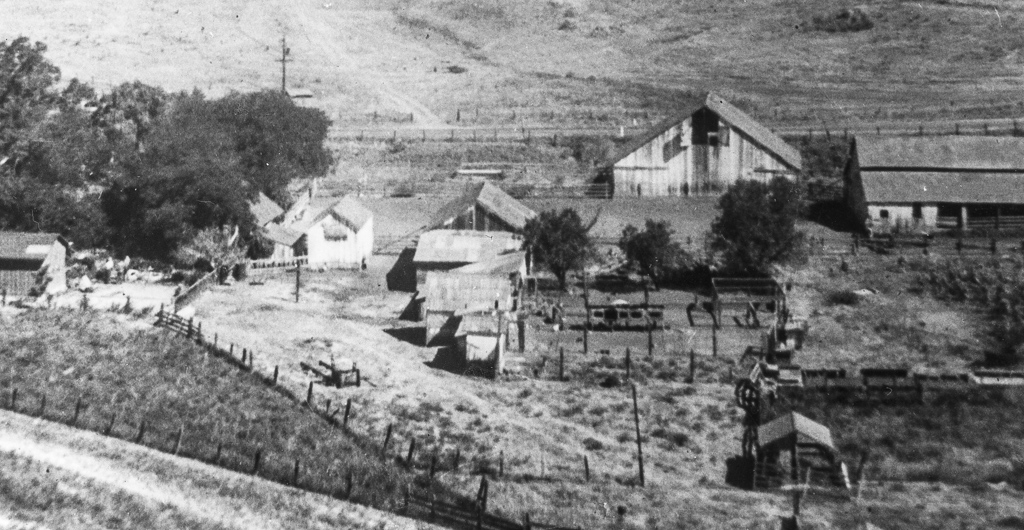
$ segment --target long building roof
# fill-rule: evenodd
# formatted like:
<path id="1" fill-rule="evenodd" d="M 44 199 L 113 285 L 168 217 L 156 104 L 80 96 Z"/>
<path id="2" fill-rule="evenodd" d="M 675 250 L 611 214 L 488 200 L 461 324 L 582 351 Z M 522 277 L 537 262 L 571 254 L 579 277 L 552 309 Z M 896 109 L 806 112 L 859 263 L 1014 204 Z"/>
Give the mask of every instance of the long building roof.
<path id="1" fill-rule="evenodd" d="M 979 172 L 891 171 L 862 171 L 860 177 L 866 202 L 871 203 L 907 203 L 1024 204 L 1024 173 Z"/>
<path id="2" fill-rule="evenodd" d="M 328 216 L 332 216 L 341 223 L 356 233 L 372 219 L 372 212 L 359 201 L 353 197 L 348 195 L 340 199 L 332 198 L 308 205 L 301 218 L 289 225 L 273 224 L 266 225 L 265 235 L 273 241 L 290 246 L 294 245 L 311 227 Z"/>
<path id="3" fill-rule="evenodd" d="M 719 96 L 709 92 L 703 99 L 683 107 L 651 128 L 647 132 L 628 142 L 618 149 L 608 165 L 612 165 L 659 137 L 666 131 L 679 124 L 703 108 L 707 108 L 747 136 L 766 150 L 775 155 L 790 168 L 797 170 L 802 169 L 802 156 L 800 152 L 771 130 Z"/>
<path id="4" fill-rule="evenodd" d="M 414 258 L 415 263 L 443 263 L 468 264 L 491 259 L 507 252 L 520 250 L 522 243 L 521 237 L 509 232 L 484 232 L 468 230 L 433 230 L 422 234 L 419 238 Z"/>
<path id="5" fill-rule="evenodd" d="M 1024 138 L 976 136 L 908 137 L 877 137 L 865 135 L 856 137 L 854 142 L 858 165 L 861 170 L 881 169 L 932 170 L 1024 171 Z"/>
<path id="6" fill-rule="evenodd" d="M 59 241 L 64 243 L 63 239 L 57 234 L 51 233 L 7 232 L 0 232 L 0 259 L 11 260 L 34 260 L 43 261 L 47 256 L 54 242 Z"/>

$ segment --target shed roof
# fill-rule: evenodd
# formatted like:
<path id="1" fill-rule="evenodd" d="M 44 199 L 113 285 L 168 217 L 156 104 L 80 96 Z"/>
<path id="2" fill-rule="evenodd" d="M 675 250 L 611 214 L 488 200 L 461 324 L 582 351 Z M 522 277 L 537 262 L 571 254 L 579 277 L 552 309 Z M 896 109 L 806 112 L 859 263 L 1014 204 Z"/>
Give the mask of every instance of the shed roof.
<path id="1" fill-rule="evenodd" d="M 496 216 L 515 229 L 522 230 L 528 221 L 536 216 L 535 212 L 496 186 L 488 182 L 484 182 L 470 185 L 465 193 L 460 197 L 442 206 L 431 220 L 429 227 L 434 228 L 445 225 L 478 204 L 485 210 Z"/>
<path id="2" fill-rule="evenodd" d="M 818 444 L 834 451 L 836 449 L 829 429 L 796 412 L 791 412 L 758 427 L 758 441 L 760 445 L 765 446 L 783 441 L 793 433 L 797 433 L 797 443 L 805 443 L 809 442 Z"/>
<path id="3" fill-rule="evenodd" d="M 481 261 L 463 266 L 453 270 L 452 272 L 475 274 L 482 274 L 503 275 L 507 276 L 521 272 L 525 269 L 526 251 L 516 251 L 500 255 Z"/>
<path id="4" fill-rule="evenodd" d="M 860 136 L 853 139 L 860 169 L 881 168 L 896 168 L 919 169 L 1024 171 L 1024 138 L 975 136 L 909 137 L 887 137 Z"/>
<path id="5" fill-rule="evenodd" d="M 297 233 L 282 225 L 271 223 L 262 228 L 265 236 L 273 242 L 282 244 L 291 247 L 301 238 L 302 233 Z"/>
<path id="6" fill-rule="evenodd" d="M 259 192 L 255 200 L 250 203 L 250 210 L 256 219 L 258 226 L 264 226 L 270 223 L 279 216 L 285 212 L 281 207 L 262 192 Z"/>
<path id="7" fill-rule="evenodd" d="M 1024 173 L 897 171 L 862 171 L 860 175 L 866 202 L 871 203 L 937 203 L 1024 204 Z"/>
<path id="8" fill-rule="evenodd" d="M 509 310 L 513 289 L 508 279 L 498 276 L 482 274 L 467 274 L 431 271 L 427 273 L 423 289 L 425 298 L 425 311 L 449 311 L 466 314 L 495 309 L 495 301 L 498 300 L 498 310 Z"/>
<path id="9" fill-rule="evenodd" d="M 505 232 L 483 232 L 468 230 L 433 230 L 420 235 L 414 258 L 415 263 L 456 263 L 469 264 L 490 259 L 510 251 L 518 251 L 522 246 L 522 239 L 513 233 Z"/>
<path id="10" fill-rule="evenodd" d="M 55 241 L 62 242 L 66 247 L 67 243 L 59 235 L 51 233 L 5 232 L 0 232 L 0 259 L 11 260 L 21 260 L 44 261 Z"/>
<path id="11" fill-rule="evenodd" d="M 654 126 L 644 134 L 624 144 L 610 161 L 608 165 L 616 163 L 655 139 L 666 131 L 679 124 L 700 110 L 706 108 L 716 113 L 720 118 L 748 136 L 751 140 L 777 156 L 780 160 L 792 169 L 797 170 L 802 169 L 802 156 L 800 152 L 768 128 L 716 94 L 709 92 L 704 98 L 685 106 Z"/>

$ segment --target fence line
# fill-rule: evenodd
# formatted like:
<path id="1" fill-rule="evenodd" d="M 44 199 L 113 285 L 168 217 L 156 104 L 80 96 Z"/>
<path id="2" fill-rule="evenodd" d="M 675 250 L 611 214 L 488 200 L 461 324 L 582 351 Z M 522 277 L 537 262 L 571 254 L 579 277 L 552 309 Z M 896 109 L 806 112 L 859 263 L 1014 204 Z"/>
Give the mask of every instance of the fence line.
<path id="1" fill-rule="evenodd" d="M 351 193 L 372 197 L 394 197 L 398 198 L 422 196 L 435 197 L 454 197 L 465 193 L 470 186 L 475 185 L 475 181 L 457 180 L 440 182 L 408 180 L 391 184 L 366 184 L 343 182 L 333 182 L 324 190 L 334 196 L 339 196 Z M 502 181 L 490 181 L 495 185 L 513 197 L 519 199 L 579 198 L 588 199 L 612 199 L 613 187 L 611 183 L 594 183 L 558 185 L 554 184 L 530 184 L 510 183 Z"/>
<path id="2" fill-rule="evenodd" d="M 313 382 L 309 383 L 306 397 L 303 399 L 279 384 L 279 371 L 276 366 L 272 376 L 262 374 L 254 367 L 252 351 L 242 348 L 242 358 L 235 357 L 234 343 L 226 350 L 217 344 L 217 339 L 211 344 L 208 339 L 208 330 L 204 332 L 201 322 L 197 322 L 192 318 L 187 319 L 168 312 L 162 306 L 157 314 L 156 326 L 168 329 L 191 340 L 243 370 L 255 374 L 286 397 L 303 406 L 333 426 L 342 428 L 354 435 L 348 424 L 351 410 L 351 398 L 346 402 L 343 415 L 339 416 L 342 411 L 340 405 L 332 411 L 330 399 L 323 407 L 318 406 L 313 390 Z M 520 525 L 496 515 L 449 504 L 450 511 L 462 511 L 455 514 L 460 521 L 476 521 L 476 528 L 491 530 L 517 530 L 531 528 L 531 525 Z M 418 460 L 414 451 L 416 441 L 412 438 L 407 456 L 399 461 L 410 469 L 428 471 L 432 484 L 434 475 L 439 469 L 437 455 L 441 452 L 436 450 L 428 461 L 422 455 Z M 468 467 L 469 473 L 494 474 L 492 462 L 488 459 L 478 459 Z M 381 453 L 386 461 L 392 460 L 387 450 L 391 430 L 390 425 Z M 450 471 L 459 471 L 461 453 L 457 447 Z M 506 463 L 502 454 L 497 476 L 504 476 Z M 551 525 L 535 525 L 560 530 L 579 530 Z M 409 505 L 410 497 L 407 493 L 405 505 Z M 261 457 L 257 451 L 256 467 Z M 324 493 L 313 489 L 302 488 L 319 493 Z M 360 377 L 356 369 L 356 381 Z M 589 479 L 589 464 L 586 472 Z M 338 491 L 337 487 L 328 491 Z M 438 514 L 430 512 L 431 517 Z M 288 482 L 281 482 L 301 487 Z"/>
<path id="3" fill-rule="evenodd" d="M 186 289 L 183 293 L 174 297 L 173 304 L 175 312 L 195 301 L 201 294 L 207 290 L 217 281 L 218 273 L 216 268 L 204 276 L 191 286 Z"/>

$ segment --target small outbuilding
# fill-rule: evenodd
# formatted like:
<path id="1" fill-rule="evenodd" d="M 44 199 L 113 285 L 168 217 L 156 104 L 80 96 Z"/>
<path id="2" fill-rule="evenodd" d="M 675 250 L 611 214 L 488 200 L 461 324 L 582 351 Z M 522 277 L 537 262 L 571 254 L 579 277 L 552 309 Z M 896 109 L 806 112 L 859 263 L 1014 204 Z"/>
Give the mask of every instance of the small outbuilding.
<path id="1" fill-rule="evenodd" d="M 68 242 L 59 235 L 50 233 L 0 232 L 0 291 L 8 297 L 18 298 L 43 294 L 55 294 L 67 290 L 67 260 Z"/>
<path id="2" fill-rule="evenodd" d="M 456 349 L 464 371 L 468 374 L 491 376 L 501 373 L 504 369 L 507 344 L 507 324 L 510 320 L 510 314 L 494 311 L 484 311 L 482 312 L 465 314 L 461 316 L 459 325 L 455 332 Z"/>
<path id="3" fill-rule="evenodd" d="M 644 134 L 623 145 L 599 172 L 597 182 L 612 183 L 614 197 L 645 197 L 719 194 L 732 184 L 741 179 L 767 181 L 777 176 L 792 178 L 802 169 L 802 157 L 799 151 L 769 129 L 719 96 L 709 93 L 701 100 L 679 110 Z"/>
<path id="4" fill-rule="evenodd" d="M 820 477 L 832 485 L 848 487 L 848 476 L 842 463 L 838 459 L 838 451 L 828 428 L 796 412 L 790 412 L 757 427 L 757 471 L 755 475 L 755 484 L 765 488 L 788 480 L 792 482 L 805 480 L 802 470 L 811 469 L 827 472 Z M 780 458 L 783 453 L 788 453 L 789 458 Z"/>
<path id="5" fill-rule="evenodd" d="M 449 271 L 472 264 L 489 261 L 504 254 L 521 251 L 523 244 L 522 237 L 510 232 L 482 232 L 470 230 L 432 230 L 421 235 L 418 240 L 413 260 L 417 277 L 417 285 L 422 285 L 429 272 Z"/>
<path id="6" fill-rule="evenodd" d="M 926 230 L 935 228 L 986 229 L 1024 226 L 1024 138 L 975 136 L 911 137 L 887 137 L 859 136 L 852 140 L 844 172 L 845 199 L 858 221 L 869 232 L 885 232 L 893 229 Z"/>
<path id="7" fill-rule="evenodd" d="M 492 231 L 503 231 L 517 233 L 522 233 L 526 223 L 538 214 L 493 184 L 486 182 L 480 182 L 469 186 L 465 194 L 441 207 L 428 224 L 428 229 Z"/>
<path id="8" fill-rule="evenodd" d="M 513 311 L 517 306 L 514 287 L 508 279 L 493 275 L 481 274 L 467 274 L 451 272 L 428 272 L 422 292 L 424 299 L 421 316 L 426 328 L 425 339 L 426 344 L 449 342 L 455 337 L 463 316 L 487 312 L 504 312 Z"/>

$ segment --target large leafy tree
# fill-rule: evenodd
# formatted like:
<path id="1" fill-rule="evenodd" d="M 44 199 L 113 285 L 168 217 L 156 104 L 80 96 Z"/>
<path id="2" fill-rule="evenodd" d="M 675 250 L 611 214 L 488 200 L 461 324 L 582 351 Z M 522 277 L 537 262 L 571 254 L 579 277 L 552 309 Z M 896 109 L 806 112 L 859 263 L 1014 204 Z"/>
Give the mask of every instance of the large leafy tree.
<path id="1" fill-rule="evenodd" d="M 592 243 L 586 227 L 574 209 L 564 209 L 560 212 L 546 210 L 527 223 L 524 233 L 526 245 L 532 251 L 534 259 L 542 264 L 555 275 L 561 289 L 565 290 L 567 272 L 582 268 L 592 249 Z"/>
<path id="2" fill-rule="evenodd" d="M 711 226 L 712 249 L 720 253 L 726 267 L 738 273 L 759 274 L 767 273 L 772 265 L 790 258 L 801 246 L 804 234 L 796 229 L 796 222 L 801 214 L 803 202 L 800 186 L 782 177 L 778 177 L 767 183 L 749 180 L 741 180 L 731 186 L 719 201 L 720 214 Z"/>
<path id="3" fill-rule="evenodd" d="M 642 231 L 630 224 L 625 227 L 619 242 L 619 247 L 624 253 L 630 265 L 634 265 L 657 285 L 662 281 L 666 272 L 676 265 L 682 255 L 683 251 L 678 243 L 672 239 L 673 233 L 667 221 L 655 221 L 648 218 Z"/>

